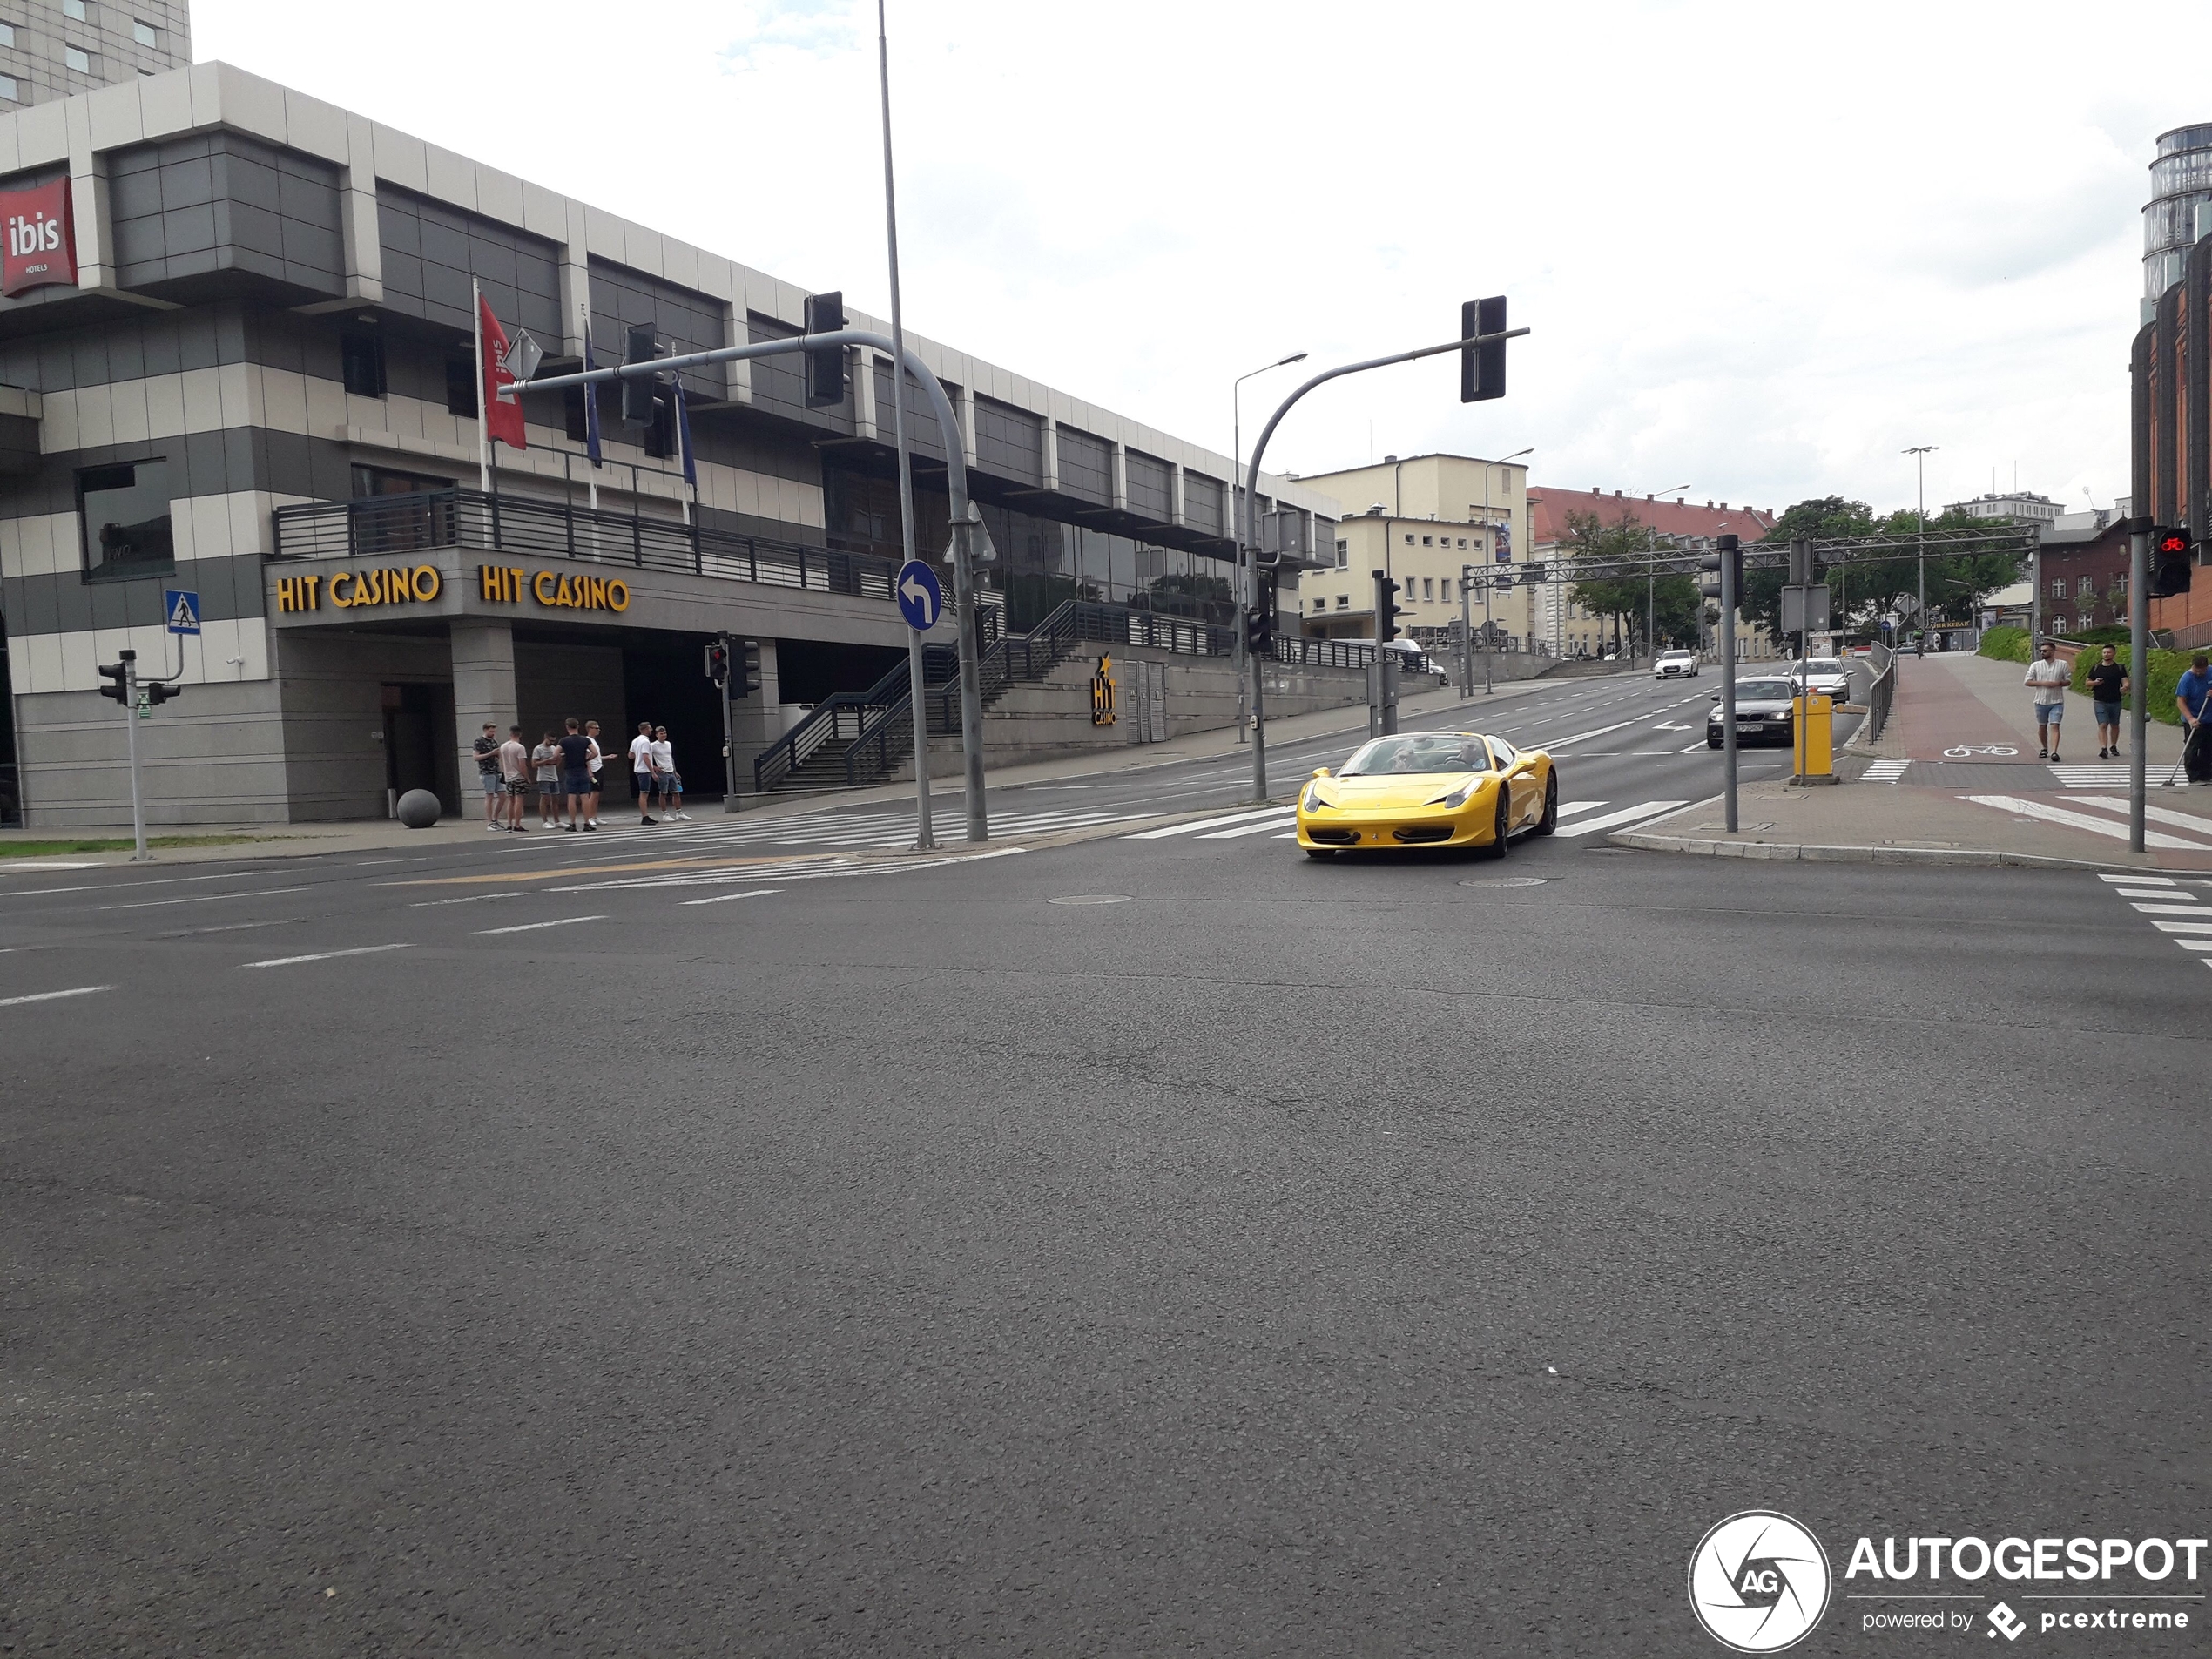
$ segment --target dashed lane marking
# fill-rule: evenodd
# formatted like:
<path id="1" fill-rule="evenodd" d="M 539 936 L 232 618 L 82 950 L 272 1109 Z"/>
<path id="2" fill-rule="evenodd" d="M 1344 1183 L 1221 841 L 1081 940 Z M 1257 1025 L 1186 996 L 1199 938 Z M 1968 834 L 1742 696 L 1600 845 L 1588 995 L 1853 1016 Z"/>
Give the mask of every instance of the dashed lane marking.
<path id="1" fill-rule="evenodd" d="M 156 900 L 132 901 L 98 907 L 104 911 L 145 907 L 156 907 L 209 901 L 236 900 L 300 893 L 309 890 L 302 886 L 288 888 L 258 890 L 189 896 Z"/>
<path id="2" fill-rule="evenodd" d="M 113 987 L 102 985 L 77 988 L 0 999 L 0 1007 L 17 1006 L 97 994 L 111 990 Z"/>
<path id="3" fill-rule="evenodd" d="M 772 888 L 762 888 L 733 894 L 714 895 L 707 898 L 680 901 L 684 906 L 691 907 L 722 903 L 739 900 L 746 900 L 764 896 L 775 896 L 780 890 Z"/>
<path id="4" fill-rule="evenodd" d="M 241 964 L 241 968 L 252 969 L 276 968 L 342 958 L 395 951 L 410 948 L 410 944 L 404 942 L 311 954 Z"/>
<path id="5" fill-rule="evenodd" d="M 488 936 L 516 934 L 606 920 L 603 914 L 556 919 L 536 922 L 483 930 L 475 930 L 475 936 Z"/>

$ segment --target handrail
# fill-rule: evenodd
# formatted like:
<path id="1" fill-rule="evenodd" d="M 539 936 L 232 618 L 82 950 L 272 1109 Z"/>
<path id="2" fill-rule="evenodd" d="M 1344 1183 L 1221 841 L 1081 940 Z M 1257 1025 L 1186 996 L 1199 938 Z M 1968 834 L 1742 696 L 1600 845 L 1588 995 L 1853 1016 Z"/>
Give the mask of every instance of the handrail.
<path id="1" fill-rule="evenodd" d="M 1882 655 L 1879 667 L 1870 685 L 1864 723 L 1866 740 L 1870 744 L 1880 740 L 1892 705 L 1896 677 L 1896 654 L 1893 649 L 1876 642 L 1872 649 Z"/>

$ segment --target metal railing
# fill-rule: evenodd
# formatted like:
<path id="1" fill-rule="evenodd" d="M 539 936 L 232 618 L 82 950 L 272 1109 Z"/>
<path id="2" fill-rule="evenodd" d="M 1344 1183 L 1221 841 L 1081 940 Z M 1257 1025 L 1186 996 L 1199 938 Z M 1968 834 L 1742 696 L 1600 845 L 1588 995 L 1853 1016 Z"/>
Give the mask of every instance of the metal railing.
<path id="1" fill-rule="evenodd" d="M 878 556 L 725 531 L 671 519 L 590 509 L 556 502 L 456 488 L 333 502 L 312 502 L 274 509 L 275 556 L 287 560 L 386 556 L 455 548 L 673 572 L 785 588 L 891 600 L 897 563 Z"/>
<path id="2" fill-rule="evenodd" d="M 1871 744 L 1880 739 L 1891 711 L 1895 685 L 1895 652 L 1889 647 L 1877 641 L 1871 648 L 1877 670 L 1868 691 L 1864 725 L 1867 742 Z"/>

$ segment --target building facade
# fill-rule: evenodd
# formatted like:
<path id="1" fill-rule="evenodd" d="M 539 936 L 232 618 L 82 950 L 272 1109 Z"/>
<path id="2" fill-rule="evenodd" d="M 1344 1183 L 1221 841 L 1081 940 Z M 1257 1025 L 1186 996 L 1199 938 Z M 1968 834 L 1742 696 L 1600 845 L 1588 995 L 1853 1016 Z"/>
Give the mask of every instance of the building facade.
<path id="1" fill-rule="evenodd" d="M 2040 533 L 2034 577 L 2044 635 L 2062 637 L 2076 636 L 2094 629 L 2128 624 L 2130 570 L 2129 518 L 2123 511 L 2094 510 L 2060 516 Z M 2001 595 L 1988 603 L 1989 609 L 2001 609 Z"/>
<path id="2" fill-rule="evenodd" d="M 1524 465 L 1433 453 L 1300 479 L 1343 504 L 1344 516 L 1336 526 L 1333 562 L 1301 577 L 1299 625 L 1308 635 L 1333 637 L 1373 637 L 1373 571 L 1382 570 L 1398 582 L 1400 635 L 1440 651 L 1449 644 L 1461 612 L 1458 583 L 1464 566 L 1477 565 L 1492 576 L 1488 615 L 1494 649 L 1534 650 L 1528 570 L 1528 501 Z M 1472 597 L 1468 618 L 1478 631 L 1484 625 L 1485 604 L 1480 594 Z"/>
<path id="3" fill-rule="evenodd" d="M 650 325 L 667 355 L 799 334 L 804 293 L 772 277 L 223 64 L 152 73 L 0 115 L 0 198 L 59 239 L 28 264 L 10 254 L 0 316 L 0 593 L 10 719 L 0 735 L 0 802 L 32 823 L 120 822 L 129 815 L 121 717 L 97 694 L 97 665 L 129 646 L 146 672 L 179 672 L 185 694 L 144 722 L 151 816 L 164 823 L 382 816 L 391 791 L 428 786 L 457 805 L 482 721 L 539 731 L 575 712 L 619 733 L 643 715 L 671 726 L 695 784 L 720 786 L 720 708 L 700 669 L 702 643 L 720 631 L 761 641 L 766 685 L 744 714 L 756 748 L 822 698 L 866 686 L 904 658 L 905 632 L 888 587 L 900 545 L 887 358 L 852 351 L 842 404 L 809 408 L 796 354 L 684 373 L 697 485 L 682 478 L 669 388 L 637 428 L 603 395 L 605 467 L 585 464 L 583 395 L 523 394 L 528 448 L 499 451 L 493 490 L 479 489 L 471 279 L 503 324 L 543 346 L 547 375 L 582 365 L 587 320 L 599 364 L 619 361 L 626 328 Z M 1233 467 L 1222 456 L 925 338 L 908 338 L 954 398 L 963 458 L 999 559 L 983 570 L 985 612 L 1015 632 L 1075 598 L 1221 624 L 1229 621 Z M 912 392 L 919 546 L 939 556 L 948 541 L 941 437 Z M 1334 546 L 1335 501 L 1312 487 L 1263 477 L 1260 509 L 1292 514 L 1312 545 Z M 171 590 L 199 595 L 199 634 L 165 631 Z"/>
<path id="4" fill-rule="evenodd" d="M 121 5 L 104 0 L 13 0 L 0 10 L 0 110 L 43 104 L 93 89 L 188 65 L 192 61 L 188 0 L 127 0 Z"/>
<path id="5" fill-rule="evenodd" d="M 1709 551 L 1720 534 L 1736 534 L 1746 547 L 1764 537 L 1775 522 L 1774 512 L 1708 501 L 1701 507 L 1683 497 L 1629 496 L 1618 490 L 1567 490 L 1547 486 L 1533 488 L 1527 492 L 1536 556 L 1562 566 L 1571 559 L 1575 523 L 1592 519 L 1607 527 L 1628 523 L 1649 529 L 1659 546 L 1699 552 Z M 1554 654 L 1571 657 L 1599 654 L 1613 644 L 1610 619 L 1592 615 L 1573 599 L 1571 581 L 1557 580 L 1537 590 L 1537 607 L 1533 624 L 1541 643 Z M 1738 658 L 1752 661 L 1773 656 L 1776 647 L 1763 631 L 1739 620 L 1737 629 Z"/>

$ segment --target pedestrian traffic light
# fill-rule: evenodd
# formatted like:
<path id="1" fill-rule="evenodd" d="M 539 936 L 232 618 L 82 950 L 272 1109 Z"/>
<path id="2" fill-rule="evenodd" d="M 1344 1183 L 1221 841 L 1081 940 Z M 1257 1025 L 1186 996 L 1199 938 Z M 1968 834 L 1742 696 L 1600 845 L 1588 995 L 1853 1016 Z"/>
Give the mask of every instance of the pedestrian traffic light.
<path id="1" fill-rule="evenodd" d="M 729 679 L 731 656 L 727 637 L 718 639 L 707 644 L 705 651 L 705 676 L 718 687 L 726 687 Z"/>
<path id="2" fill-rule="evenodd" d="M 846 354 L 842 346 L 808 349 L 803 354 L 805 361 L 805 403 L 811 408 L 840 405 L 846 397 Z M 804 302 L 804 328 L 809 335 L 840 331 L 847 326 L 842 307 L 841 291 L 806 296 Z"/>
<path id="3" fill-rule="evenodd" d="M 2191 587 L 2193 547 L 2190 530 L 2186 527 L 2162 527 L 2153 529 L 2150 546 L 2151 567 L 2148 596 L 2154 598 L 2168 597 L 2188 592 Z"/>
<path id="4" fill-rule="evenodd" d="M 760 689 L 762 683 L 762 662 L 760 647 L 755 640 L 733 641 L 730 656 L 728 696 L 733 699 L 744 698 Z"/>
<path id="5" fill-rule="evenodd" d="M 130 697 L 126 664 L 134 653 L 124 652 L 122 661 L 98 666 L 98 673 L 104 678 L 114 683 L 99 688 L 99 695 L 122 705 L 127 705 Z"/>
<path id="6" fill-rule="evenodd" d="M 1273 618 L 1264 606 L 1247 610 L 1244 614 L 1246 648 L 1254 655 L 1264 655 L 1271 650 L 1273 635 Z"/>
<path id="7" fill-rule="evenodd" d="M 1480 346 L 1461 346 L 1461 402 L 1485 401 L 1503 397 L 1506 390 L 1506 340 L 1499 338 Z M 1494 296 L 1463 303 L 1460 337 L 1463 341 L 1490 334 L 1502 335 L 1507 327 L 1507 298 Z"/>
<path id="8" fill-rule="evenodd" d="M 657 375 L 638 375 L 623 378 L 620 419 L 624 426 L 635 428 L 651 428 L 656 421 Z M 624 363 L 630 365 L 651 361 L 660 354 L 655 330 L 651 325 L 631 325 L 628 329 Z"/>
<path id="9" fill-rule="evenodd" d="M 169 700 L 181 696 L 183 688 L 179 685 L 158 682 L 141 682 L 141 689 L 148 707 L 158 706 Z"/>
<path id="10" fill-rule="evenodd" d="M 1379 643 L 1393 640 L 1399 637 L 1398 618 L 1399 610 L 1393 601 L 1401 586 L 1382 570 L 1372 572 L 1375 584 L 1376 637 Z"/>

